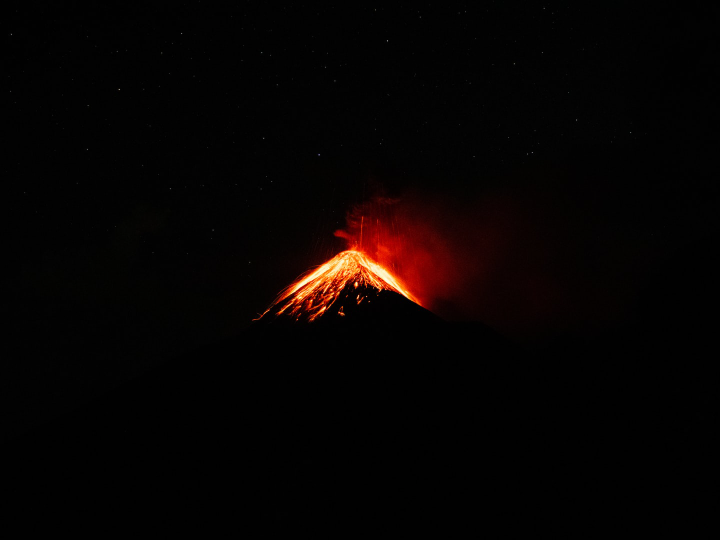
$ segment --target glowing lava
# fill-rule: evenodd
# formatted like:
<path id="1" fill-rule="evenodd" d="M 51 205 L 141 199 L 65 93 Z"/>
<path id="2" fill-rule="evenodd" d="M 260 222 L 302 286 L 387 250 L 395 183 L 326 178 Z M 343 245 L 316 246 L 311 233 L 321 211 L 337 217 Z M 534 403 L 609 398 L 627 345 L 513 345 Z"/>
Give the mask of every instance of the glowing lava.
<path id="1" fill-rule="evenodd" d="M 284 314 L 297 320 L 302 319 L 312 321 L 326 313 L 341 295 L 351 298 L 359 304 L 366 299 L 368 291 L 390 290 L 399 293 L 414 302 L 419 303 L 386 269 L 371 260 L 363 253 L 353 250 L 348 250 L 342 252 L 313 271 L 303 276 L 283 291 L 260 318 L 272 311 L 276 315 Z M 342 305 L 337 313 L 344 316 Z"/>

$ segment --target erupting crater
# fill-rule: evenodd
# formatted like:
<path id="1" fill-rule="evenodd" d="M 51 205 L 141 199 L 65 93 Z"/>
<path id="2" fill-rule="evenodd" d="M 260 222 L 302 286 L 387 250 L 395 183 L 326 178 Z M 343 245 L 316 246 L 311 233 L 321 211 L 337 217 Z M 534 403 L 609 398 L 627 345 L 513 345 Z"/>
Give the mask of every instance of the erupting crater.
<path id="1" fill-rule="evenodd" d="M 257 320 L 280 316 L 297 321 L 305 321 L 310 322 L 324 316 L 345 317 L 348 312 L 365 303 L 370 303 L 383 291 L 390 291 L 398 294 L 419 305 L 418 301 L 384 268 L 367 257 L 364 253 L 354 250 L 345 250 L 316 269 L 304 275 L 280 293 L 278 297 Z"/>

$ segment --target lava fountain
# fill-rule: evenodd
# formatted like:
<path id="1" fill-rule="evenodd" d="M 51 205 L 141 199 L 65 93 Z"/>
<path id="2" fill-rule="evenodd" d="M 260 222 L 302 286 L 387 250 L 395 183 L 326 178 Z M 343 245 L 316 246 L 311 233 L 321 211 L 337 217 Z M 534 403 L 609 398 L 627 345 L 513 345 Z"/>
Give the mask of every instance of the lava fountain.
<path id="1" fill-rule="evenodd" d="M 359 304 L 365 301 L 371 301 L 371 297 L 384 290 L 393 291 L 419 305 L 419 301 L 408 292 L 390 272 L 363 253 L 355 250 L 347 250 L 340 253 L 316 269 L 304 275 L 280 293 L 278 297 L 256 321 L 268 315 L 284 315 L 297 321 L 302 320 L 310 322 L 322 316 L 332 309 L 339 316 L 344 316 L 345 302 L 350 301 Z"/>

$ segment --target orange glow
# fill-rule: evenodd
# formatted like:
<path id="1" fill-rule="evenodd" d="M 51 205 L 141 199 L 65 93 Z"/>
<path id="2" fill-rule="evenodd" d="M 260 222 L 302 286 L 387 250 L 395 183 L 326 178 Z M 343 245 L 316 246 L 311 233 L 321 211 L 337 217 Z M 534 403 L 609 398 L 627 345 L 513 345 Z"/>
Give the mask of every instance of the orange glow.
<path id="1" fill-rule="evenodd" d="M 390 290 L 403 295 L 415 303 L 419 303 L 386 269 L 371 260 L 364 254 L 355 250 L 348 250 L 340 253 L 313 271 L 301 277 L 282 292 L 260 318 L 276 307 L 276 315 L 285 314 L 297 320 L 301 318 L 312 321 L 321 316 L 329 309 L 347 287 L 356 289 L 368 287 L 377 290 Z M 361 289 L 354 298 L 359 305 L 366 297 Z M 345 315 L 341 307 L 337 314 L 341 316 Z"/>

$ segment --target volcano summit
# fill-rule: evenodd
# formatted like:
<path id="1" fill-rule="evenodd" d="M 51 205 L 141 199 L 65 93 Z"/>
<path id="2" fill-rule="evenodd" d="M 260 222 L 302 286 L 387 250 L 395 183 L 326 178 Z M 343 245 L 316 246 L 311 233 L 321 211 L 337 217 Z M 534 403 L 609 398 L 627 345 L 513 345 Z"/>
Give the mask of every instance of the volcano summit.
<path id="1" fill-rule="evenodd" d="M 257 319 L 264 322 L 277 321 L 299 321 L 312 322 L 320 319 L 324 321 L 342 319 L 346 317 L 361 318 L 377 311 L 373 305 L 382 304 L 395 304 L 417 313 L 425 312 L 430 315 L 398 280 L 383 267 L 369 259 L 364 253 L 354 250 L 348 250 L 340 253 L 313 271 L 306 274 L 284 290 L 265 312 Z"/>

